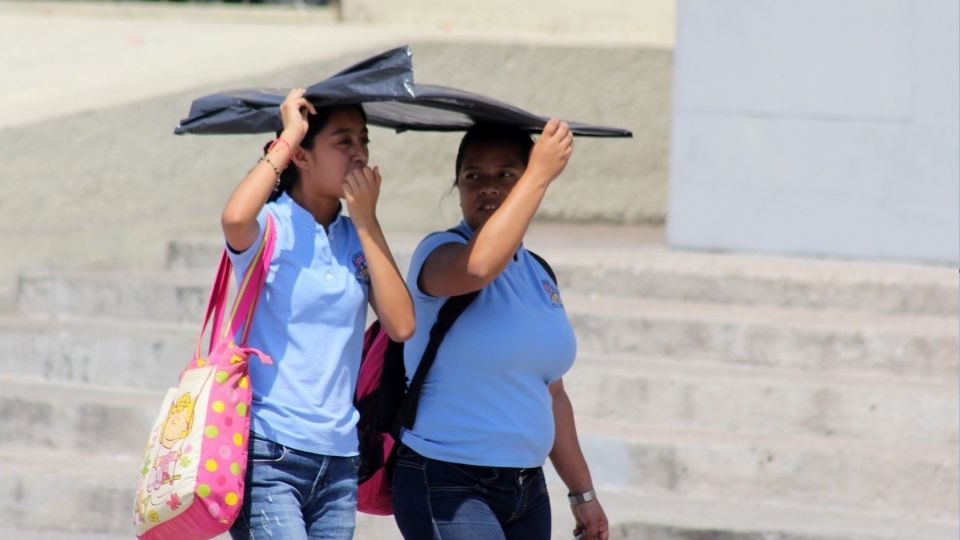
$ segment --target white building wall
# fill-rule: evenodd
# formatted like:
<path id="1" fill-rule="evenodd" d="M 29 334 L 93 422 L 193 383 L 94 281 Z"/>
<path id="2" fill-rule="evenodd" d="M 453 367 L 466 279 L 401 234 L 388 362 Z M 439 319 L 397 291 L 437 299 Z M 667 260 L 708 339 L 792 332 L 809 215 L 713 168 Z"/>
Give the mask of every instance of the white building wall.
<path id="1" fill-rule="evenodd" d="M 679 0 L 675 67 L 668 230 L 669 244 L 679 247 L 956 263 L 960 258 L 960 13 L 957 0 Z"/>

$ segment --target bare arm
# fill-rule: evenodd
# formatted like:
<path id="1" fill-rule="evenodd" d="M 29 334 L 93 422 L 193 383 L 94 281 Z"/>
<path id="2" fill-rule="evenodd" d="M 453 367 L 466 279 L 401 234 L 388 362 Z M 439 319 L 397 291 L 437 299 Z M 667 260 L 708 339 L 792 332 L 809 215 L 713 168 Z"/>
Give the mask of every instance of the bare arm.
<path id="1" fill-rule="evenodd" d="M 442 245 L 432 252 L 424 263 L 419 279 L 419 288 L 430 295 L 443 297 L 454 296 L 482 289 L 499 276 L 519 247 L 528 228 L 550 184 L 564 169 L 572 153 L 572 135 L 566 123 L 553 119 L 545 127 L 541 136 L 534 146 L 526 170 L 503 202 L 467 244 L 451 243 Z"/>
<path id="2" fill-rule="evenodd" d="M 253 167 L 232 193 L 225 206 L 221 216 L 221 224 L 227 244 L 237 251 L 244 251 L 256 242 L 259 235 L 258 215 L 274 189 L 277 181 L 277 171 L 281 171 L 290 163 L 292 150 L 299 146 L 307 129 L 307 112 L 316 113 L 314 107 L 303 97 L 304 89 L 293 89 L 280 107 L 284 129 L 280 136 L 283 142 L 274 145 L 264 158 Z"/>
<path id="3" fill-rule="evenodd" d="M 381 183 L 381 177 L 377 168 L 372 169 L 366 167 L 349 172 L 347 176 L 344 191 L 351 217 L 356 227 L 366 260 L 371 282 L 370 304 L 376 313 L 384 330 L 393 341 L 405 341 L 413 335 L 415 328 L 414 314 L 412 300 L 385 239 L 375 213 L 375 209 Z"/>
<path id="4" fill-rule="evenodd" d="M 564 389 L 562 379 L 550 385 L 555 423 L 555 441 L 549 457 L 560 478 L 572 493 L 582 493 L 593 489 L 590 472 L 580 447 L 576 430 L 572 405 Z M 608 521 L 598 499 L 593 500 L 570 507 L 578 524 L 575 533 L 584 532 L 584 538 L 608 540 Z"/>

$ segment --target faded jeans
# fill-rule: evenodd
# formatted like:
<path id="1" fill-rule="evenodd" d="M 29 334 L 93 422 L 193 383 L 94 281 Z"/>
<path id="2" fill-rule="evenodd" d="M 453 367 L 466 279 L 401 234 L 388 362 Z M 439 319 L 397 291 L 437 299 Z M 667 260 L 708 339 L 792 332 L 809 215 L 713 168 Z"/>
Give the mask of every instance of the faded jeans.
<path id="1" fill-rule="evenodd" d="M 288 448 L 251 432 L 249 460 L 245 483 L 245 491 L 242 511 L 229 532 L 234 540 L 261 540 L 265 539 L 286 540 L 350 540 L 353 536 L 356 519 L 357 471 L 360 458 L 318 455 Z"/>
<path id="2" fill-rule="evenodd" d="M 551 533 L 551 510 L 543 471 L 541 467 L 523 469 L 464 465 L 435 460 L 423 456 L 402 444 L 398 451 L 394 472 L 392 500 L 396 521 L 404 537 L 409 540 L 549 540 Z"/>

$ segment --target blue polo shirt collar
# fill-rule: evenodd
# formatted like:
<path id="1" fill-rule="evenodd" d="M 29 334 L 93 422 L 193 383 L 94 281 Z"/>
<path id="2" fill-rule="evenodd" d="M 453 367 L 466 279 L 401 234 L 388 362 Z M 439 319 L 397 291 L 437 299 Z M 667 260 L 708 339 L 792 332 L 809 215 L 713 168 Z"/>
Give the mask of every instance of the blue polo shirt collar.
<path id="1" fill-rule="evenodd" d="M 285 191 L 278 199 L 277 202 L 291 207 L 291 215 L 293 219 L 300 223 L 309 222 L 319 229 L 323 228 L 321 224 L 317 223 L 313 215 L 306 209 L 301 206 Z M 344 219 L 342 211 L 342 204 L 339 200 L 335 216 L 330 225 L 331 230 L 342 227 Z"/>

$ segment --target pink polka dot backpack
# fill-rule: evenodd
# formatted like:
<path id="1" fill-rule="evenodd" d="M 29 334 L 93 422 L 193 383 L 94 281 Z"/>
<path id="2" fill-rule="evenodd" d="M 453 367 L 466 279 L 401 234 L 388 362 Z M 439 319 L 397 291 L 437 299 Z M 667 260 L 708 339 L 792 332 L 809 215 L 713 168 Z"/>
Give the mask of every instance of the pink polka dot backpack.
<path id="1" fill-rule="evenodd" d="M 247 361 L 254 359 L 270 364 L 270 357 L 245 346 L 252 317 L 268 271 L 275 241 L 273 218 L 268 214 L 263 241 L 240 283 L 225 328 L 222 322 L 233 267 L 225 250 L 222 255 L 193 358 L 181 374 L 178 386 L 168 390 L 147 443 L 134 503 L 135 534 L 142 540 L 206 540 L 226 532 L 237 517 L 242 505 L 248 449 L 252 392 Z M 201 344 L 212 316 L 213 322 L 207 356 L 201 355 Z M 239 346 L 234 340 L 239 335 Z"/>

